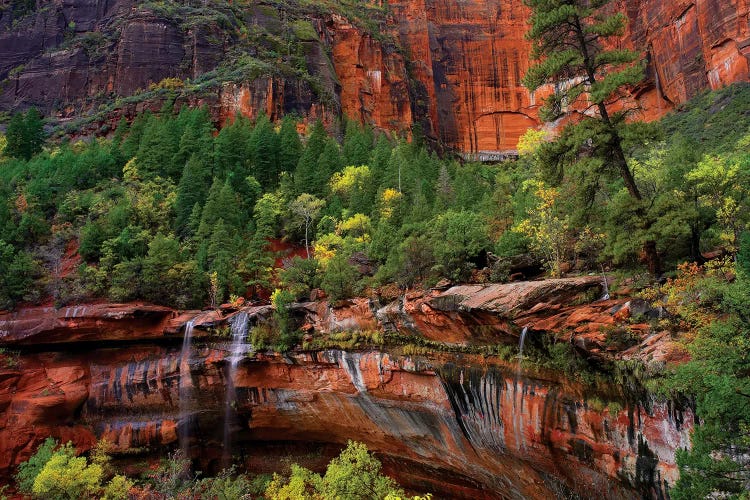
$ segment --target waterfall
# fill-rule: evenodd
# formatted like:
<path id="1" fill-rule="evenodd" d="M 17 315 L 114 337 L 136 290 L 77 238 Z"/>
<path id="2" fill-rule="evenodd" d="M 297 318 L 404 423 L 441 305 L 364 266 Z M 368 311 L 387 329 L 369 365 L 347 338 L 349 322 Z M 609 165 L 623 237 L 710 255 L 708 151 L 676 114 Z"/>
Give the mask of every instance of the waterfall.
<path id="1" fill-rule="evenodd" d="M 247 312 L 241 311 L 230 320 L 231 334 L 231 343 L 229 348 L 226 384 L 227 388 L 225 403 L 224 436 L 223 444 L 224 448 L 224 462 L 226 467 L 230 467 L 232 458 L 231 449 L 231 418 L 234 412 L 233 404 L 236 403 L 236 397 L 234 381 L 237 368 L 241 360 L 245 357 L 246 353 L 252 350 L 252 345 L 246 343 L 249 327 L 249 318 Z"/>
<path id="2" fill-rule="evenodd" d="M 523 352 L 525 340 L 528 330 L 528 326 L 527 326 L 522 329 L 522 330 L 519 341 L 519 355 L 518 355 L 520 361 L 522 358 L 523 358 Z M 519 363 L 519 369 L 520 367 L 520 362 L 519 360 Z"/>
<path id="3" fill-rule="evenodd" d="M 609 300 L 610 298 L 610 293 L 609 291 L 607 279 L 604 270 L 604 269 L 602 265 L 602 269 L 603 289 L 604 293 L 601 299 L 603 301 Z"/>
<path id="4" fill-rule="evenodd" d="M 244 356 L 249 350 L 248 345 L 245 343 L 247 338 L 249 327 L 249 318 L 247 312 L 243 311 L 237 314 L 230 322 L 232 343 L 229 352 L 230 369 L 230 374 L 234 374 L 237 366 Z"/>
<path id="5" fill-rule="evenodd" d="M 518 362 L 515 377 L 513 383 L 513 399 L 512 403 L 513 409 L 513 431 L 517 449 L 520 451 L 524 448 L 523 437 L 523 395 L 523 384 L 521 380 L 522 372 L 522 366 L 524 345 L 528 330 L 528 326 L 525 326 L 522 330 L 519 340 L 519 347 Z M 521 386 L 522 391 L 519 391 L 519 383 Z"/>
<path id="6" fill-rule="evenodd" d="M 185 458 L 189 457 L 190 422 L 192 410 L 191 402 L 193 389 L 190 370 L 191 346 L 195 319 L 189 321 L 185 324 L 184 335 L 180 358 L 179 397 L 179 414 L 178 423 L 180 448 Z"/>

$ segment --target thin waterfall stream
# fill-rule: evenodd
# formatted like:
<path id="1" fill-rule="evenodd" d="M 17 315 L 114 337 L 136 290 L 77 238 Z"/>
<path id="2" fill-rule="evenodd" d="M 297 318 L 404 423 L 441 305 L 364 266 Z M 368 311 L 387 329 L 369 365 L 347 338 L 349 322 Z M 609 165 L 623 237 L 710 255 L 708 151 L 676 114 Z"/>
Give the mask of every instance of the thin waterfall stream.
<path id="1" fill-rule="evenodd" d="M 519 360 L 518 369 L 520 373 L 521 363 L 521 362 L 523 358 L 523 354 L 525 339 L 528 332 L 528 328 L 527 326 L 522 329 L 522 331 L 519 340 L 519 354 L 518 356 Z"/>
<path id="2" fill-rule="evenodd" d="M 235 411 L 236 397 L 235 385 L 234 381 L 238 365 L 248 352 L 252 351 L 252 345 L 247 343 L 248 332 L 249 328 L 249 318 L 247 312 L 241 311 L 230 321 L 231 335 L 231 343 L 229 347 L 227 375 L 226 384 L 227 389 L 225 401 L 224 436 L 223 442 L 224 452 L 224 461 L 226 466 L 231 465 L 232 453 L 231 446 L 232 416 Z"/>
<path id="3" fill-rule="evenodd" d="M 522 329 L 519 341 L 519 348 L 518 361 L 514 383 L 513 406 L 514 413 L 513 420 L 513 430 L 517 448 L 520 452 L 524 448 L 523 437 L 523 404 L 524 398 L 523 389 L 519 390 L 519 384 L 523 387 L 522 377 L 522 365 L 525 340 L 528 332 L 528 325 Z"/>
<path id="4" fill-rule="evenodd" d="M 184 337 L 180 356 L 179 399 L 179 414 L 178 423 L 180 448 L 185 458 L 189 457 L 190 422 L 192 411 L 192 397 L 193 387 L 190 375 L 190 363 L 192 343 L 192 339 L 195 320 L 190 320 L 185 325 Z"/>

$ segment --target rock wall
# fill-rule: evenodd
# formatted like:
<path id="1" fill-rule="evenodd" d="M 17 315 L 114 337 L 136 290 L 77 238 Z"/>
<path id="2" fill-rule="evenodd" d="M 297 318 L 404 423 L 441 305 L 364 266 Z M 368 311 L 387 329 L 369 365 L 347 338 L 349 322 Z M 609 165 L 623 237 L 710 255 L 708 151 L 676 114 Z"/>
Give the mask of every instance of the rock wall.
<path id="1" fill-rule="evenodd" d="M 393 10 L 393 18 L 404 48 L 409 57 L 414 76 L 425 93 L 424 114 L 417 119 L 425 119 L 424 130 L 446 145 L 465 152 L 514 150 L 518 139 L 528 128 L 540 125 L 533 107 L 534 99 L 522 85 L 521 80 L 529 65 L 529 44 L 524 40 L 528 11 L 521 0 L 457 1 L 444 0 L 396 0 L 388 3 Z"/>
<path id="2" fill-rule="evenodd" d="M 101 437 L 115 443 L 122 465 L 162 456 L 178 446 L 188 451 L 204 472 L 224 466 L 232 454 L 257 472 L 275 462 L 279 447 L 305 453 L 323 449 L 334 453 L 350 439 L 363 441 L 384 460 L 386 470 L 412 489 L 458 498 L 547 498 L 569 490 L 587 496 L 593 491 L 608 498 L 665 497 L 668 486 L 676 481 L 675 449 L 688 446 L 694 418 L 690 410 L 615 386 L 586 387 L 558 373 L 494 357 L 442 353 L 412 357 L 377 349 L 357 352 L 322 350 L 284 354 L 259 353 L 235 361 L 231 353 L 238 352 L 221 332 L 228 325 L 246 319 L 254 325 L 271 317 L 271 306 L 181 312 L 145 304 L 90 304 L 60 309 L 34 308 L 0 315 L 0 345 L 7 349 L 0 357 L 0 475 L 10 473 L 48 435 L 72 441 L 83 451 Z M 629 354 L 607 350 L 603 330 L 624 319 L 637 303 L 624 297 L 600 302 L 601 284 L 599 276 L 497 285 L 467 285 L 409 295 L 383 307 L 374 300 L 357 299 L 336 307 L 321 301 L 294 305 L 294 314 L 311 339 L 323 334 L 380 330 L 456 344 L 517 345 L 521 327 L 527 328 L 526 346 L 539 345 L 544 335 L 571 343 L 588 356 L 601 360 L 647 353 L 661 337 L 644 328 L 642 345 Z M 183 341 L 187 327 L 191 327 L 193 343 L 185 351 Z M 639 315 L 652 313 L 640 306 Z"/>
<path id="3" fill-rule="evenodd" d="M 238 111 L 254 117 L 262 110 L 274 119 L 291 112 L 331 122 L 341 113 L 385 129 L 407 134 L 414 122 L 420 123 L 427 136 L 443 146 L 486 156 L 513 149 L 526 128 L 538 126 L 537 101 L 520 83 L 529 65 L 529 43 L 524 39 L 529 11 L 520 0 L 391 0 L 390 29 L 400 45 L 373 36 L 338 15 L 317 15 L 313 20 L 320 40 L 303 40 L 308 72 L 321 82 L 323 88 L 313 88 L 309 82 L 292 77 L 267 77 L 238 81 L 186 99 L 189 104 L 209 104 L 219 122 Z M 102 102 L 133 93 L 167 77 L 195 78 L 218 67 L 237 39 L 214 24 L 198 24 L 185 31 L 164 17 L 134 8 L 132 0 L 57 0 L 15 24 L 7 12 L 0 12 L 0 110 L 34 105 L 65 120 L 82 111 L 91 112 Z M 750 49 L 750 3 L 746 0 L 640 0 L 615 4 L 630 17 L 629 31 L 623 44 L 644 52 L 648 78 L 634 93 L 641 105 L 643 118 L 654 119 L 703 90 L 748 80 Z M 249 26 L 262 25 L 273 31 L 281 28 L 279 13 L 272 16 L 264 5 L 250 5 L 245 20 Z M 65 44 L 72 35 L 91 36 L 87 46 Z M 133 114 L 149 103 L 123 106 L 118 113 Z M 104 32 L 106 40 L 96 37 Z"/>
<path id="4" fill-rule="evenodd" d="M 347 439 L 361 440 L 396 467 L 391 471 L 409 487 L 447 496 L 469 498 L 547 498 L 562 487 L 581 493 L 597 491 L 609 498 L 629 498 L 638 493 L 657 498 L 676 477 L 674 448 L 688 445 L 693 414 L 660 403 L 645 407 L 634 402 L 602 409 L 600 401 L 583 394 L 581 388 L 563 381 L 538 378 L 499 362 L 464 357 L 425 359 L 393 356 L 380 352 L 354 353 L 327 351 L 276 357 L 259 356 L 242 361 L 233 376 L 232 412 L 226 414 L 227 372 L 226 350 L 217 344 L 196 345 L 187 363 L 177 347 L 144 345 L 120 349 L 96 349 L 23 354 L 17 367 L 2 368 L 0 439 L 3 472 L 10 472 L 12 465 L 26 459 L 42 438 L 50 434 L 87 450 L 99 437 L 111 440 L 121 454 L 153 458 L 181 445 L 199 462 L 201 471 L 221 465 L 227 414 L 233 455 L 251 457 L 254 443 L 291 442 L 301 447 L 323 442 L 343 447 Z"/>
<path id="5" fill-rule="evenodd" d="M 254 117 L 262 110 L 274 118 L 292 112 L 332 122 L 342 113 L 386 130 L 408 133 L 414 122 L 419 122 L 427 136 L 443 146 L 492 158 L 493 154 L 514 149 L 519 136 L 529 127 L 538 126 L 537 101 L 520 83 L 529 63 L 529 43 L 524 39 L 528 11 L 521 0 L 391 0 L 389 28 L 397 42 L 373 36 L 340 16 L 320 13 L 312 17 L 319 39 L 302 41 L 308 72 L 322 83 L 319 89 L 296 77 L 267 76 L 237 81 L 185 99 L 189 104 L 209 104 L 219 122 L 238 111 Z M 35 105 L 65 121 L 82 111 L 91 113 L 103 102 L 111 102 L 115 96 L 127 96 L 167 77 L 195 78 L 217 67 L 236 42 L 235 35 L 213 23 L 197 24 L 184 31 L 164 16 L 135 9 L 132 0 L 54 0 L 36 13 L 14 24 L 8 12 L 0 12 L 0 109 L 7 110 Z M 750 3 L 746 0 L 640 0 L 615 4 L 630 17 L 629 31 L 623 44 L 644 52 L 648 80 L 633 93 L 641 102 L 643 118 L 654 119 L 703 90 L 748 80 L 750 48 Z M 266 5 L 252 4 L 247 7 L 247 26 L 263 25 L 273 32 L 281 29 L 280 14 L 271 15 Z M 159 102 L 121 105 L 116 114 L 131 115 L 146 106 L 159 107 Z M 86 46 L 66 43 L 72 35 L 90 37 Z"/>

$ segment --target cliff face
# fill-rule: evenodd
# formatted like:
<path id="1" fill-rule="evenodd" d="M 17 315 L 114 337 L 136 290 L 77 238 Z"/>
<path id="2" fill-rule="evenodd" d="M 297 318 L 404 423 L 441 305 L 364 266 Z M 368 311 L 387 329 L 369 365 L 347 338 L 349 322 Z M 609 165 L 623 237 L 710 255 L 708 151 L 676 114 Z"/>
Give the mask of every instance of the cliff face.
<path id="1" fill-rule="evenodd" d="M 102 436 L 115 443 L 122 463 L 161 456 L 178 445 L 187 450 L 204 471 L 218 468 L 233 454 L 258 473 L 272 466 L 281 454 L 337 451 L 349 438 L 363 441 L 382 458 L 387 471 L 408 487 L 458 498 L 546 498 L 567 489 L 585 495 L 595 491 L 610 498 L 661 497 L 676 478 L 675 449 L 688 446 L 694 418 L 690 410 L 640 394 L 629 394 L 613 384 L 592 390 L 557 373 L 493 357 L 453 354 L 410 356 L 374 350 L 355 352 L 324 350 L 283 355 L 258 354 L 233 361 L 234 346 L 210 329 L 239 321 L 262 322 L 271 314 L 268 305 L 232 310 L 180 313 L 142 304 L 98 304 L 56 310 L 38 308 L 0 316 L 0 341 L 7 349 L 0 370 L 0 472 L 7 474 L 49 434 L 86 449 Z M 570 305 L 599 290 L 597 277 L 504 285 L 455 287 L 445 291 L 410 296 L 383 307 L 362 299 L 334 308 L 322 302 L 296 305 L 294 311 L 313 337 L 325 333 L 378 329 L 468 344 L 481 341 L 517 345 L 521 325 L 528 326 L 527 348 L 545 337 L 567 341 L 596 357 L 601 326 L 614 324 L 632 304 L 623 299 Z M 188 350 L 181 348 L 185 328 L 193 328 L 193 342 Z"/>
<path id="2" fill-rule="evenodd" d="M 520 82 L 529 65 L 529 44 L 524 40 L 528 11 L 521 0 L 464 1 L 434 0 L 397 0 L 390 2 L 393 12 L 393 18 L 405 51 L 409 54 L 414 76 L 425 93 L 424 103 L 418 103 L 426 110 L 425 130 L 448 146 L 467 152 L 515 150 L 519 135 L 540 123 L 532 107 L 534 100 Z"/>
<path id="3" fill-rule="evenodd" d="M 528 11 L 521 0 L 392 0 L 383 37 L 371 33 L 339 15 L 319 12 L 296 14 L 313 23 L 314 33 L 295 38 L 294 46 L 301 49 L 309 78 L 291 71 L 284 75 L 267 69 L 259 75 L 234 75 L 178 95 L 178 103 L 209 104 L 218 122 L 238 111 L 254 117 L 262 110 L 274 119 L 291 112 L 332 121 L 340 112 L 386 130 L 407 133 L 414 121 L 420 123 L 426 135 L 445 146 L 472 153 L 486 152 L 485 157 L 515 148 L 519 136 L 528 128 L 539 125 L 535 99 L 520 83 L 529 63 L 529 44 L 524 39 Z M 290 12 L 259 4 L 250 4 L 236 21 L 245 25 L 245 30 L 230 29 L 220 20 L 199 18 L 185 24 L 161 11 L 140 8 L 131 0 L 56 0 L 15 22 L 8 11 L 0 12 L 0 109 L 6 110 L 35 105 L 65 121 L 83 112 L 90 113 L 119 96 L 131 96 L 168 77 L 199 80 L 231 57 L 248 30 L 265 29 L 274 36 L 288 29 Z M 629 32 L 623 43 L 645 53 L 648 80 L 635 93 L 646 119 L 656 118 L 703 90 L 747 80 L 750 51 L 750 3 L 746 0 L 642 0 L 616 3 L 630 18 Z M 158 107 L 160 100 L 147 97 L 116 103 L 109 116 L 113 124 L 120 114 L 131 115 L 146 106 Z"/>
<path id="4" fill-rule="evenodd" d="M 556 482 L 580 493 L 593 490 L 609 493 L 611 498 L 630 497 L 636 490 L 654 498 L 676 479 L 674 448 L 688 446 L 693 415 L 660 402 L 645 406 L 634 403 L 602 410 L 600 402 L 572 384 L 516 372 L 514 366 L 463 357 L 423 361 L 376 352 L 360 353 L 329 351 L 277 358 L 257 357 L 243 361 L 232 377 L 232 410 L 227 414 L 227 352 L 220 348 L 196 347 L 188 363 L 177 348 L 141 345 L 123 349 L 93 349 L 23 355 L 18 367 L 2 369 L 2 470 L 28 457 L 43 436 L 52 435 L 86 449 L 101 437 L 115 443 L 118 453 L 157 457 L 176 445 L 186 446 L 206 471 L 224 460 L 225 426 L 230 426 L 232 453 L 251 456 L 256 443 L 291 442 L 301 449 L 319 443 L 342 445 L 349 439 L 359 440 L 394 464 L 396 477 L 412 488 L 467 498 L 548 497 Z"/>

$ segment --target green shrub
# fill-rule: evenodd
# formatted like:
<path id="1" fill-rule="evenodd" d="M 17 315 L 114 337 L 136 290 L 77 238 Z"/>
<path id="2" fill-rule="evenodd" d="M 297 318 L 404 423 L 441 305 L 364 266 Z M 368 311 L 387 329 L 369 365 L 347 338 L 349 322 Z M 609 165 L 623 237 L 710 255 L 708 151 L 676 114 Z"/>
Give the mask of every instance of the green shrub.
<path id="1" fill-rule="evenodd" d="M 42 469 L 52 457 L 55 450 L 58 446 L 58 442 L 50 436 L 37 448 L 37 451 L 26 461 L 19 464 L 17 473 L 15 477 L 19 490 L 26 494 L 31 494 L 33 489 L 34 481 Z"/>
<path id="2" fill-rule="evenodd" d="M 89 464 L 85 457 L 75 457 L 73 446 L 67 446 L 55 451 L 33 481 L 32 492 L 35 498 L 60 500 L 90 498 L 101 492 L 103 471 L 101 466 L 97 464 Z"/>

